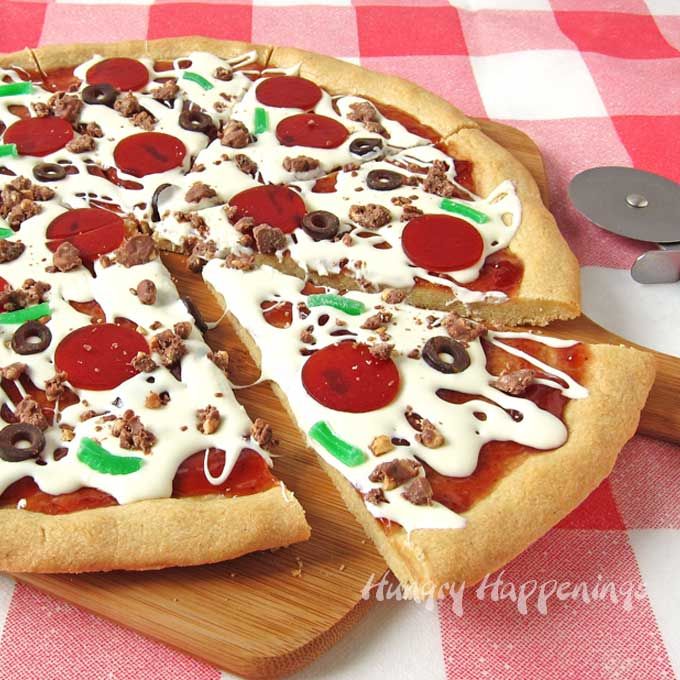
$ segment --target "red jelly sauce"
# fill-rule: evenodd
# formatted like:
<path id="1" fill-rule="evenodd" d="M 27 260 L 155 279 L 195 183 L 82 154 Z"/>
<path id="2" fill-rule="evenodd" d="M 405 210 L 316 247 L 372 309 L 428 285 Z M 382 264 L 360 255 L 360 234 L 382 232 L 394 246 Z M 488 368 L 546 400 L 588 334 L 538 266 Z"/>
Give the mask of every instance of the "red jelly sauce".
<path id="1" fill-rule="evenodd" d="M 142 132 L 125 138 L 118 143 L 114 151 L 114 160 L 119 169 L 126 173 L 139 178 L 152 174 L 164 172 L 181 166 L 186 154 L 186 147 L 178 138 L 164 133 L 152 132 Z"/>
<path id="2" fill-rule="evenodd" d="M 337 173 L 333 173 L 322 177 L 316 180 L 313 186 L 312 191 L 315 193 L 332 193 L 336 191 Z"/>
<path id="3" fill-rule="evenodd" d="M 114 213 L 106 210 L 94 208 L 80 208 L 63 213 L 54 219 L 49 225 L 46 232 L 48 241 L 47 246 L 53 253 L 63 242 L 68 241 L 79 249 L 81 257 L 91 262 L 101 255 L 115 250 L 121 243 L 125 235 L 125 226 L 122 218 Z"/>
<path id="4" fill-rule="evenodd" d="M 316 114 L 299 114 L 285 118 L 276 126 L 276 136 L 281 145 L 290 147 L 297 146 L 326 149 L 339 147 L 349 136 L 348 130 L 336 120 L 328 117 Z"/>
<path id="5" fill-rule="evenodd" d="M 74 74 L 74 67 L 62 67 L 50 70 L 41 78 L 43 87 L 52 92 L 67 92 L 72 91 L 78 88 L 81 82 Z"/>
<path id="6" fill-rule="evenodd" d="M 69 304 L 77 311 L 90 317 L 90 323 L 103 323 L 105 320 L 105 315 L 100 305 L 94 300 L 81 302 L 75 301 L 69 301 Z"/>
<path id="7" fill-rule="evenodd" d="M 402 234 L 402 248 L 411 262 L 429 271 L 440 272 L 463 270 L 477 263 L 483 254 L 484 243 L 480 233 L 469 223 L 459 218 L 447 215 L 432 214 L 419 216 L 409 221 Z"/>
<path id="8" fill-rule="evenodd" d="M 300 225 L 302 218 L 307 211 L 304 201 L 296 191 L 285 186 L 277 185 L 263 185 L 248 189 L 237 194 L 229 201 L 229 205 L 237 207 L 236 220 L 246 217 L 252 217 L 256 224 L 265 223 L 280 229 L 285 233 L 290 233 Z"/>
<path id="9" fill-rule="evenodd" d="M 220 485 L 211 485 L 205 477 L 203 469 L 204 451 L 199 452 L 186 459 L 177 470 L 173 484 L 173 497 L 177 498 L 200 495 L 221 494 L 228 497 L 248 495 L 264 491 L 276 485 L 277 481 L 260 455 L 248 448 L 242 450 L 227 480 Z M 112 496 L 93 488 L 83 488 L 71 493 L 53 496 L 40 491 L 35 482 L 29 477 L 24 477 L 8 487 L 0 497 L 0 505 L 13 506 L 21 499 L 26 500 L 25 510 L 54 515 L 109 506 L 118 504 Z M 216 476 L 221 472 L 224 461 L 224 452 L 212 448 L 208 466 L 211 473 Z"/>
<path id="10" fill-rule="evenodd" d="M 149 73 L 146 67 L 139 61 L 131 58 L 118 57 L 103 60 L 95 64 L 87 71 L 86 79 L 89 84 L 109 84 L 120 91 L 133 91 L 142 89 L 149 80 Z"/>
<path id="11" fill-rule="evenodd" d="M 175 476 L 173 484 L 173 497 L 181 497 L 219 493 L 229 496 L 242 496 L 260 492 L 268 489 L 276 485 L 277 481 L 266 462 L 260 455 L 251 449 L 245 448 L 241 452 L 227 480 L 220 485 L 212 485 L 204 475 L 204 451 L 196 453 L 182 463 Z M 225 456 L 224 451 L 212 448 L 209 453 L 208 466 L 211 475 L 215 477 L 223 471 Z"/>
<path id="12" fill-rule="evenodd" d="M 70 123 L 62 118 L 54 117 L 47 117 L 43 118 L 29 118 L 16 121 L 4 132 L 3 139 L 4 143 L 8 144 L 12 143 L 16 144 L 18 153 L 22 155 L 41 157 L 62 149 L 74 137 L 74 132 Z"/>
<path id="13" fill-rule="evenodd" d="M 425 465 L 426 474 L 434 492 L 434 499 L 456 512 L 463 513 L 491 492 L 496 484 L 531 455 L 549 455 L 549 452 L 530 448 L 514 442 L 493 441 L 486 444 L 481 449 L 477 468 L 473 474 L 464 478 L 445 477 Z M 566 348 L 553 348 L 534 341 L 502 339 L 504 343 L 517 348 L 566 373 L 579 382 L 583 380 L 589 356 L 587 347 L 581 344 Z M 541 408 L 564 420 L 564 410 L 569 400 L 558 390 L 542 385 L 533 385 L 522 396 L 534 402 Z M 483 341 L 484 350 L 487 357 L 487 370 L 497 376 L 503 371 L 513 371 L 523 368 L 534 368 L 529 362 L 508 353 L 502 349 Z M 438 392 L 440 397 L 453 403 L 463 403 L 480 397 L 446 390 Z"/>
<path id="14" fill-rule="evenodd" d="M 324 348 L 317 351 L 309 357 L 302 369 L 302 382 L 307 392 L 319 403 L 334 410 L 352 413 L 361 413 L 376 410 L 389 405 L 399 392 L 400 378 L 398 370 L 392 359 L 377 359 L 372 355 L 368 346 L 350 341 L 344 341 Z"/>
<path id="15" fill-rule="evenodd" d="M 97 165 L 87 165 L 87 170 L 89 174 L 100 177 L 107 180 L 113 184 L 129 190 L 139 190 L 143 189 L 143 185 L 137 182 L 120 178 L 116 168 L 103 168 Z"/>
<path id="16" fill-rule="evenodd" d="M 86 326 L 76 329 L 62 339 L 55 351 L 55 364 L 58 370 L 68 373 L 70 383 L 77 388 L 97 390 L 105 390 L 114 388 L 138 373 L 130 363 L 138 352 L 149 353 L 149 347 L 144 337 L 127 324 L 117 324 L 107 323 Z"/>
<path id="17" fill-rule="evenodd" d="M 473 177 L 473 165 L 472 161 L 454 159 L 455 168 L 456 172 L 455 181 L 469 191 L 475 193 L 475 187 Z M 469 198 L 464 196 L 463 196 L 463 198 Z"/>
<path id="18" fill-rule="evenodd" d="M 274 327 L 284 329 L 289 327 L 292 322 L 292 303 L 288 302 L 268 301 L 261 303 L 261 308 L 263 312 L 263 316 L 268 323 Z"/>
<path id="19" fill-rule="evenodd" d="M 433 142 L 439 142 L 442 138 L 435 130 L 425 125 L 409 114 L 396 107 L 376 102 L 371 100 L 378 110 L 381 113 L 386 117 L 396 121 L 403 125 L 409 132 L 425 138 Z"/>
<path id="20" fill-rule="evenodd" d="M 295 108 L 305 110 L 313 109 L 322 97 L 322 91 L 316 84 L 304 78 L 293 76 L 273 76 L 264 80 L 257 86 L 255 94 L 258 101 L 267 106 L 282 108 Z"/>
<path id="21" fill-rule="evenodd" d="M 508 250 L 504 249 L 490 255 L 485 261 L 476 280 L 466 284 L 459 284 L 468 289 L 482 292 L 493 291 L 503 292 L 511 298 L 519 290 L 523 275 L 523 265 L 520 259 Z M 416 288 L 425 289 L 438 289 L 445 293 L 449 289 L 445 286 L 416 277 Z"/>

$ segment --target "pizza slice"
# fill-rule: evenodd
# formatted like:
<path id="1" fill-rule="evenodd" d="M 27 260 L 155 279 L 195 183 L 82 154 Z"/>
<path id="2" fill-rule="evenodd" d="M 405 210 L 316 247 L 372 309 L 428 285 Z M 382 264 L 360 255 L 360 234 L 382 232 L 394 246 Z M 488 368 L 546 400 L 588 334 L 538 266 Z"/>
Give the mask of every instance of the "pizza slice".
<path id="1" fill-rule="evenodd" d="M 211 352 L 198 331 L 202 324 L 190 301 L 180 299 L 150 235 L 131 232 L 122 217 L 100 208 L 66 209 L 50 202 L 20 225 L 18 232 L 0 241 L 0 420 L 0 521 L 4 538 L 0 545 L 0 567 L 3 571 L 76 572 L 121 569 L 150 569 L 217 562 L 253 551 L 286 545 L 308 538 L 309 530 L 301 506 L 270 469 L 271 426 L 259 419 L 252 423 L 233 395 L 226 373 L 228 354 Z M 25 178 L 14 178 L 2 190 L 6 198 L 12 191 L 37 193 L 42 189 Z"/>
<path id="2" fill-rule="evenodd" d="M 203 269 L 204 278 L 224 304 L 249 350 L 261 366 L 262 379 L 273 381 L 278 394 L 321 459 L 348 506 L 376 544 L 400 582 L 414 594 L 436 592 L 447 585 L 473 583 L 510 560 L 577 506 L 609 473 L 623 444 L 633 435 L 654 376 L 654 358 L 637 350 L 604 345 L 590 345 L 527 332 L 498 330 L 452 313 L 428 312 L 403 304 L 387 304 L 379 294 L 322 288 L 267 267 L 245 272 L 213 260 Z"/>

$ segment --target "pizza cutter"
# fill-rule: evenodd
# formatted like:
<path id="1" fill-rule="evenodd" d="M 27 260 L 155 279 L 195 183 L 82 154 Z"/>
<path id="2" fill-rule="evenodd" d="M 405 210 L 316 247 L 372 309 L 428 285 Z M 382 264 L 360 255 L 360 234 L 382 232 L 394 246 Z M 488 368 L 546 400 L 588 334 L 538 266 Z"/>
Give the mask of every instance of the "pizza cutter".
<path id="1" fill-rule="evenodd" d="M 631 267 L 631 275 L 638 283 L 669 283 L 680 281 L 680 185 L 664 177 L 645 171 L 624 167 L 597 167 L 581 172 L 573 178 L 569 186 L 569 197 L 576 208 L 587 218 L 598 226 L 615 234 L 637 240 L 658 243 L 661 249 L 649 251 L 639 256 Z"/>

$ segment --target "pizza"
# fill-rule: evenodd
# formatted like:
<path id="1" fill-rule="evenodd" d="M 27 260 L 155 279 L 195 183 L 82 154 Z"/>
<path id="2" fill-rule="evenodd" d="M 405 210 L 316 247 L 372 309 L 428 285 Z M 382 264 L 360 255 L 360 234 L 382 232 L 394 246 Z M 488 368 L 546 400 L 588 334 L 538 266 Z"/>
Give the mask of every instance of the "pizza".
<path id="1" fill-rule="evenodd" d="M 416 594 L 434 586 L 474 581 L 510 560 L 583 500 L 609 472 L 621 447 L 634 432 L 655 372 L 652 358 L 638 350 L 564 340 L 521 328 L 579 315 L 578 266 L 527 170 L 458 109 L 412 84 L 300 50 L 191 38 L 103 45 L 53 46 L 6 57 L 0 63 L 0 330 L 5 336 L 0 355 L 4 400 L 0 409 L 0 519 L 8 530 L 0 546 L 0 568 L 19 571 L 72 571 L 146 568 L 212 562 L 303 540 L 310 534 L 301 506 L 270 469 L 271 427 L 259 418 L 251 422 L 231 392 L 225 351 L 209 349 L 200 333 L 206 328 L 192 303 L 177 292 L 158 251 L 183 252 L 187 267 L 220 299 L 230 320 L 342 495 L 399 580 Z"/>

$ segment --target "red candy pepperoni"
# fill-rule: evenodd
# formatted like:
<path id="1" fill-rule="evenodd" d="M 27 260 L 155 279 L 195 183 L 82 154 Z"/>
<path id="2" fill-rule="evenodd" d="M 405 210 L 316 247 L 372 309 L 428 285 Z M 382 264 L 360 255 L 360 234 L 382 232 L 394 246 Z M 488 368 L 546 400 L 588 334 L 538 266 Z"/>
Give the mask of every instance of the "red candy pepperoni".
<path id="1" fill-rule="evenodd" d="M 355 413 L 369 412 L 389 405 L 395 398 L 399 389 L 400 379 L 398 369 L 391 359 L 383 360 L 375 358 L 370 352 L 368 346 L 350 341 L 345 341 L 324 348 L 312 354 L 303 367 L 302 374 L 303 385 L 311 397 L 324 406 L 334 410 Z"/>
<path id="2" fill-rule="evenodd" d="M 139 61 L 129 58 L 109 58 L 96 63 L 87 71 L 86 78 L 87 82 L 92 85 L 105 83 L 111 85 L 115 88 L 122 91 L 139 90 L 145 86 L 149 80 L 149 73 L 146 67 Z"/>
<path id="3" fill-rule="evenodd" d="M 60 215 L 49 224 L 46 233 L 48 241 L 47 246 L 53 253 L 63 241 L 68 241 L 78 248 L 83 259 L 93 261 L 101 255 L 112 251 L 118 247 L 124 238 L 125 232 L 124 222 L 121 217 L 107 210 L 92 208 L 83 208 L 71 210 Z"/>
<path id="4" fill-rule="evenodd" d="M 172 169 L 181 166 L 186 154 L 186 148 L 182 142 L 174 136 L 163 133 L 145 132 L 130 136 L 119 142 L 114 151 L 114 159 L 116 164 L 123 172 L 139 178 L 152 174 L 164 172 Z"/>
<path id="5" fill-rule="evenodd" d="M 338 147 L 347 139 L 349 132 L 342 124 L 331 118 L 321 115 L 320 114 L 299 114 L 285 118 L 277 125 L 276 134 L 278 141 L 285 146 L 300 146 L 325 149 Z"/>
<path id="6" fill-rule="evenodd" d="M 130 326 L 107 323 L 87 326 L 76 329 L 62 339 L 55 352 L 55 364 L 58 371 L 67 371 L 69 383 L 77 388 L 96 390 L 105 390 L 114 388 L 138 373 L 131 365 L 131 361 L 138 352 L 150 352 L 145 338 Z"/>
<path id="7" fill-rule="evenodd" d="M 237 208 L 236 219 L 248 216 L 253 218 L 256 224 L 265 223 L 280 229 L 285 233 L 290 233 L 300 225 L 302 218 L 307 212 L 304 202 L 297 192 L 287 187 L 278 185 L 264 185 L 248 189 L 235 195 L 230 201 L 230 205 Z"/>
<path id="8" fill-rule="evenodd" d="M 264 105 L 280 108 L 295 108 L 305 110 L 313 109 L 322 97 L 322 91 L 316 84 L 304 78 L 293 76 L 275 76 L 262 81 L 256 88 L 256 99 Z"/>
<path id="9" fill-rule="evenodd" d="M 430 271 L 442 272 L 462 270 L 476 264 L 482 256 L 484 244 L 481 235 L 473 226 L 461 219 L 446 215 L 421 215 L 409 221 L 402 234 L 402 247 L 411 262 Z"/>
<path id="10" fill-rule="evenodd" d="M 61 149 L 74 137 L 74 132 L 70 123 L 62 118 L 54 117 L 46 117 L 42 118 L 28 118 L 20 120 L 11 125 L 4 133 L 3 142 L 16 144 L 18 153 L 24 155 L 42 157 Z"/>

